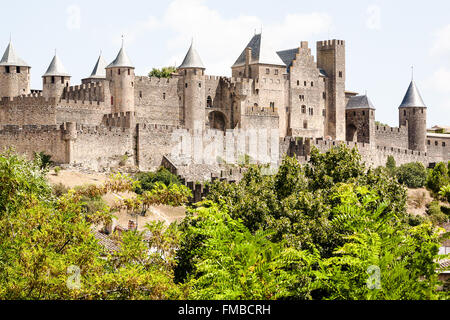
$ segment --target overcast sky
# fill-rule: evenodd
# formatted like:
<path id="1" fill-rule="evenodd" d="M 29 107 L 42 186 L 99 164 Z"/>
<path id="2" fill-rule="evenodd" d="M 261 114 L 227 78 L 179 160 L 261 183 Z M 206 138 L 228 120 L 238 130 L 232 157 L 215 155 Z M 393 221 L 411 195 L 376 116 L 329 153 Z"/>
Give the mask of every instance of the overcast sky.
<path id="1" fill-rule="evenodd" d="M 100 50 L 108 62 L 114 59 L 120 46 L 122 33 L 125 38 L 126 51 L 135 65 L 137 75 L 144 75 L 154 67 L 180 64 L 193 36 L 198 51 L 207 69 L 207 74 L 228 76 L 232 73 L 230 68 L 255 32 L 262 30 L 266 40 L 277 50 L 298 47 L 301 40 L 307 40 L 315 56 L 315 41 L 333 38 L 346 40 L 347 75 L 346 90 L 368 94 L 377 109 L 376 119 L 394 126 L 398 126 L 398 108 L 411 79 L 411 66 L 414 65 L 414 77 L 423 98 L 428 107 L 428 126 L 450 124 L 450 1 L 412 1 L 367 1 L 323 0 L 319 1 L 275 0 L 175 0 L 169 1 L 103 0 L 40 0 L 36 1 L 12 1 L 2 4 L 2 18 L 0 36 L 0 51 L 6 48 L 11 32 L 14 45 L 19 55 L 32 66 L 32 89 L 42 89 L 41 76 L 48 66 L 56 49 L 65 67 L 73 77 L 72 84 L 77 84 L 92 71 Z"/>

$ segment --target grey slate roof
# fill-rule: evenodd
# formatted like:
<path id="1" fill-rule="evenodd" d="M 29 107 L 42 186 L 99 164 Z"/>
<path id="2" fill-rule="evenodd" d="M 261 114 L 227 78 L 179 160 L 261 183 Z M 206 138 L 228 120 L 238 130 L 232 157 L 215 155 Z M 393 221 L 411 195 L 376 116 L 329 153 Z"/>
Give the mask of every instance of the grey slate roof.
<path id="1" fill-rule="evenodd" d="M 13 66 L 30 67 L 29 65 L 16 54 L 15 50 L 11 41 L 10 41 L 5 51 L 1 60 L 0 61 L 0 66 Z"/>
<path id="2" fill-rule="evenodd" d="M 70 77 L 62 63 L 57 55 L 55 54 L 46 72 L 43 76 L 61 76 Z"/>
<path id="3" fill-rule="evenodd" d="M 124 48 L 123 43 L 122 46 L 115 60 L 106 67 L 107 68 L 119 67 L 134 68 L 134 67 L 131 61 L 125 51 Z"/>
<path id="4" fill-rule="evenodd" d="M 100 55 L 92 72 L 89 78 L 106 78 L 106 71 L 105 69 L 107 65 L 101 54 Z"/>
<path id="5" fill-rule="evenodd" d="M 400 107 L 426 107 L 421 96 L 417 87 L 414 81 L 412 80 L 405 95 L 401 104 Z"/>
<path id="6" fill-rule="evenodd" d="M 232 67 L 235 67 L 245 65 L 245 54 L 246 48 L 251 47 L 252 51 L 250 64 L 254 64 L 258 63 L 263 64 L 268 64 L 273 65 L 286 66 L 286 64 L 275 51 L 271 49 L 269 45 L 265 42 L 261 34 L 255 34 L 253 37 L 244 49 Z"/>
<path id="7" fill-rule="evenodd" d="M 346 109 L 358 109 L 362 108 L 367 109 L 367 108 L 371 109 L 375 109 L 375 107 L 367 96 L 368 95 L 359 95 L 350 98 L 347 104 Z"/>
<path id="8" fill-rule="evenodd" d="M 178 68 L 200 68 L 205 69 L 205 68 L 201 59 L 198 53 L 195 49 L 192 42 L 190 47 L 182 63 Z"/>
<path id="9" fill-rule="evenodd" d="M 296 55 L 298 52 L 298 48 L 293 48 L 295 49 L 291 49 L 279 51 L 277 53 L 278 55 L 285 64 L 286 64 L 288 71 L 292 65 L 294 58 L 295 60 Z"/>

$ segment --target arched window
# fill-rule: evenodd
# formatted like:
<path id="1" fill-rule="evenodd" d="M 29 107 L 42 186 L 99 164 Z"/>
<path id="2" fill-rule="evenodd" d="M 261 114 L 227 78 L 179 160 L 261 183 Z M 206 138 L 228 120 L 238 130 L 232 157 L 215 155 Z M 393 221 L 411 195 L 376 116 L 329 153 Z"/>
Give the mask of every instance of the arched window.
<path id="1" fill-rule="evenodd" d="M 208 96 L 207 99 L 207 107 L 209 108 L 213 107 L 213 104 L 211 96 Z"/>

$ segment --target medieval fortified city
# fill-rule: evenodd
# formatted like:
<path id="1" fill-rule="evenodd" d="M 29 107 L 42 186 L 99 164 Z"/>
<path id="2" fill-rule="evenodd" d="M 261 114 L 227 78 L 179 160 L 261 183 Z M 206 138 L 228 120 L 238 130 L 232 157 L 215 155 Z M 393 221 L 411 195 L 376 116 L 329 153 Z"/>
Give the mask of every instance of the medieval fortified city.
<path id="1" fill-rule="evenodd" d="M 193 43 L 189 48 L 183 62 L 170 79 L 134 75 L 135 68 L 123 44 L 115 60 L 108 64 L 99 56 L 92 73 L 83 80 L 81 85 L 72 86 L 70 72 L 66 70 L 60 57 L 55 54 L 46 72 L 42 76 L 42 90 L 30 90 L 30 67 L 14 49 L 12 41 L 8 44 L 0 63 L 0 148 L 12 147 L 18 152 L 31 156 L 36 152 L 48 153 L 57 164 L 77 165 L 99 171 L 117 165 L 124 155 L 128 157 L 128 163 L 142 170 L 153 170 L 164 164 L 180 174 L 186 172 L 186 179 L 198 177 L 206 179 L 220 171 L 220 162 L 214 161 L 217 165 L 202 166 L 202 158 L 195 162 L 195 155 L 205 152 L 206 141 L 198 149 L 194 143 L 186 144 L 191 150 L 180 150 L 177 146 L 182 144 L 175 133 L 182 129 L 194 136 L 196 132 L 207 132 L 216 154 L 226 156 L 231 147 L 233 164 L 246 154 L 256 161 L 259 154 L 267 155 L 273 165 L 279 163 L 286 154 L 305 160 L 312 146 L 323 152 L 343 141 L 351 147 L 356 145 L 365 162 L 372 166 L 384 165 L 391 154 L 398 164 L 418 161 L 426 165 L 450 160 L 450 135 L 427 132 L 427 107 L 414 81 L 410 83 L 398 108 L 398 127 L 376 125 L 376 109 L 368 96 L 346 91 L 346 60 L 344 40 L 317 41 L 317 58 L 312 57 L 308 42 L 301 42 L 298 48 L 274 51 L 262 34 L 255 34 L 231 67 L 232 78 L 206 75 L 207 69 Z M 229 138 L 214 145 L 214 141 L 223 140 L 227 131 Z M 279 141 L 274 141 L 274 131 L 279 135 Z M 252 131 L 257 136 L 257 140 L 250 139 Z M 187 161 L 183 154 L 192 155 Z M 267 140 L 261 144 L 261 135 Z"/>
<path id="2" fill-rule="evenodd" d="M 393 306 L 396 300 L 450 300 L 450 39 L 449 4 L 442 1 L 440 11 L 420 2 L 371 4 L 355 1 L 346 7 L 335 1 L 306 2 L 283 0 L 285 8 L 269 1 L 213 0 L 128 1 L 72 0 L 74 5 L 52 0 L 20 1 L 5 3 L 5 12 L 16 12 L 23 7 L 24 15 L 4 14 L 0 51 L 0 302 L 16 300 L 115 301 L 114 306 L 97 308 L 101 312 L 120 310 L 120 300 L 149 300 L 143 306 L 146 318 L 160 311 L 168 319 L 267 318 L 284 319 L 283 311 L 306 317 L 308 307 L 315 315 L 338 314 L 340 305 L 325 306 L 329 300 L 386 300 Z M 360 316 L 379 307 L 361 304 L 364 314 L 352 308 L 351 313 Z M 124 306 L 135 314 L 136 303 Z M 415 305 L 397 307 L 415 312 Z"/>

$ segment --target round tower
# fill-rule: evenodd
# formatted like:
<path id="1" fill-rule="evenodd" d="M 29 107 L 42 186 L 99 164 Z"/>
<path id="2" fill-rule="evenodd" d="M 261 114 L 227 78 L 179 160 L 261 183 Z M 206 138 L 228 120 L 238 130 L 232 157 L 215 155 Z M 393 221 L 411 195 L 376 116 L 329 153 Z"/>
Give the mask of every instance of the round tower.
<path id="1" fill-rule="evenodd" d="M 412 80 L 401 104 L 399 108 L 399 122 L 401 126 L 408 126 L 408 148 L 412 150 L 426 152 L 426 114 L 427 108 L 424 103 L 415 82 Z"/>
<path id="2" fill-rule="evenodd" d="M 183 82 L 185 126 L 188 129 L 194 129 L 205 130 L 205 124 L 205 76 L 204 74 L 205 68 L 199 56 L 192 43 L 188 51 L 182 64 L 178 68 L 178 73 L 182 76 Z"/>
<path id="3" fill-rule="evenodd" d="M 115 60 L 106 67 L 106 78 L 110 85 L 110 90 L 111 94 L 110 101 L 113 113 L 126 112 L 134 112 L 135 108 L 134 103 L 134 99 L 135 69 L 126 53 L 125 52 L 123 43 L 122 41 L 122 46 Z"/>
<path id="4" fill-rule="evenodd" d="M 70 80 L 71 76 L 67 72 L 56 53 L 52 60 L 45 74 L 42 76 L 43 80 L 43 95 L 46 99 L 51 98 L 60 99 L 63 95 L 65 89 L 70 86 Z"/>
<path id="5" fill-rule="evenodd" d="M 30 93 L 30 71 L 31 67 L 17 55 L 11 41 L 6 49 L 0 62 L 0 97 L 14 97 Z"/>

